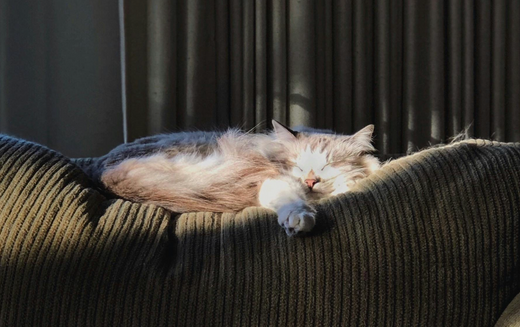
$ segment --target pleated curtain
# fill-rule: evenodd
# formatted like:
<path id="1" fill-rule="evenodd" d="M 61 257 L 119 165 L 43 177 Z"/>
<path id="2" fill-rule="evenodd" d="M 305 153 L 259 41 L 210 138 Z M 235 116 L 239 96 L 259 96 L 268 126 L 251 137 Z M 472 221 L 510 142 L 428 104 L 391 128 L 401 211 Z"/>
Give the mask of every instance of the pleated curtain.
<path id="1" fill-rule="evenodd" d="M 443 141 L 467 128 L 470 135 L 504 141 L 520 141 L 520 1 L 516 0 L 315 0 L 125 0 L 98 2 L 73 2 L 62 0 L 47 0 L 36 5 L 29 0 L 5 0 L 0 2 L 0 132 L 34 140 L 71 156 L 99 156 L 121 142 L 156 133 L 192 129 L 209 129 L 235 126 L 260 131 L 269 126 L 272 117 L 289 125 L 309 125 L 349 134 L 371 123 L 376 125 L 375 142 L 382 154 L 401 154 Z"/>
<path id="2" fill-rule="evenodd" d="M 269 126 L 272 118 L 290 125 L 306 125 L 349 133 L 372 123 L 376 125 L 375 142 L 382 154 L 403 153 L 441 142 L 467 128 L 469 135 L 505 141 L 520 141 L 520 1 L 512 0 L 485 1 L 347 0 L 340 1 L 278 0 L 175 1 L 171 0 L 124 1 L 124 34 L 126 54 L 126 128 L 128 140 L 154 133 L 184 129 L 206 129 L 236 126 L 260 130 Z"/>

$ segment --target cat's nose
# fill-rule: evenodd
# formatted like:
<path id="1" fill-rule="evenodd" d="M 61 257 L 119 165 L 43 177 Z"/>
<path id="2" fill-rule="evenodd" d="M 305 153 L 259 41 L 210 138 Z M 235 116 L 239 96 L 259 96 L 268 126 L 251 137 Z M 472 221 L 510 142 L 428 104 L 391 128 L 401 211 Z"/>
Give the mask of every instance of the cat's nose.
<path id="1" fill-rule="evenodd" d="M 308 187 L 312 189 L 315 185 L 316 183 L 317 185 L 318 181 L 317 179 L 306 179 L 305 182 L 306 183 Z"/>

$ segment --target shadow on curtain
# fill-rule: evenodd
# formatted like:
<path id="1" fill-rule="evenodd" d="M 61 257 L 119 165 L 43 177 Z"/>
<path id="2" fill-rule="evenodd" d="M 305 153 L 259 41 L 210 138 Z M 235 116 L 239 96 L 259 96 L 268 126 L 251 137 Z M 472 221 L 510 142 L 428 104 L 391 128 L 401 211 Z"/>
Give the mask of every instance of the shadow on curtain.
<path id="1" fill-rule="evenodd" d="M 376 144 L 382 153 L 401 153 L 440 142 L 468 127 L 470 135 L 499 140 L 520 141 L 520 1 L 475 1 L 353 0 L 347 1 L 271 0 L 187 1 L 124 1 L 126 51 L 128 140 L 154 133 L 184 129 L 206 129 L 231 125 L 262 129 L 274 118 L 290 125 L 304 124 L 349 133 L 373 122 L 376 126 Z"/>

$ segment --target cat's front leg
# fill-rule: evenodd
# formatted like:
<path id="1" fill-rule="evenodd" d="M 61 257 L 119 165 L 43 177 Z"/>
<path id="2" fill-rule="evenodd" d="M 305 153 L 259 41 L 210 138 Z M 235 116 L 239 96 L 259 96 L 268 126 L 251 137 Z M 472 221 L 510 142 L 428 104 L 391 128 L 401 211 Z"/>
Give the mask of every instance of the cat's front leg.
<path id="1" fill-rule="evenodd" d="M 315 226 L 315 218 L 316 212 L 313 207 L 307 203 L 305 193 L 301 184 L 297 181 L 289 177 L 281 177 L 273 179 L 267 179 L 261 186 L 259 194 L 259 201 L 261 206 L 275 211 L 278 215 L 278 222 L 285 230 L 289 236 L 293 236 L 297 234 L 310 231 Z"/>

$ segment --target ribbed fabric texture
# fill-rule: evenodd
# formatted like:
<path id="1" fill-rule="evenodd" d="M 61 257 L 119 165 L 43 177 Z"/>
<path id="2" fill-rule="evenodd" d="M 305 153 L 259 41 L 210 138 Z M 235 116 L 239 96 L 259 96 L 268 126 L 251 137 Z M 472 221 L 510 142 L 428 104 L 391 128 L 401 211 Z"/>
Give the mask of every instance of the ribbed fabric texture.
<path id="1" fill-rule="evenodd" d="M 516 327 L 520 325 L 520 294 L 518 294 L 508 306 L 495 325 L 495 327 Z"/>
<path id="2" fill-rule="evenodd" d="M 320 204 L 317 228 L 313 234 L 300 238 L 288 238 L 277 224 L 274 214 L 260 208 L 249 208 L 238 214 L 193 213 L 175 216 L 160 208 L 107 199 L 96 190 L 78 167 L 65 157 L 38 145 L 6 137 L 0 137 L 0 326 L 243 326 L 247 325 L 312 326 L 491 326 L 520 290 L 520 145 L 474 141 L 428 150 L 391 162 L 378 173 L 360 183 L 352 192 Z"/>
<path id="3" fill-rule="evenodd" d="M 466 129 L 470 136 L 520 142 L 520 1 L 358 0 L 331 1 L 326 0 L 246 1 L 193 0 L 187 1 L 157 0 L 153 2 L 141 1 L 125 1 L 123 9 L 123 35 L 126 55 L 125 60 L 126 129 L 129 141 L 145 136 L 194 128 L 204 130 L 232 126 L 268 128 L 272 118 L 290 126 L 310 126 L 350 134 L 371 123 L 375 124 L 376 147 L 383 155 L 404 153 L 446 140 Z M 17 38 L 8 38 L 6 84 L 22 88 L 26 92 L 8 93 L 7 118 L 28 107 L 26 94 L 41 94 L 49 82 L 43 77 L 26 81 L 25 62 L 44 62 L 40 51 L 24 54 Z M 78 97 L 85 107 L 90 95 L 77 92 L 49 94 L 51 98 L 71 96 L 70 100 L 53 101 L 47 110 L 54 110 L 54 104 L 67 106 Z M 110 59 L 97 56 L 84 58 L 86 65 Z M 98 133 L 91 132 L 98 143 L 107 138 L 101 127 Z M 41 73 L 61 68 L 61 61 L 51 61 L 52 66 Z M 108 128 L 116 120 L 103 119 L 98 125 Z M 86 90 L 98 87 L 97 83 L 91 83 Z M 63 89 L 78 89 L 77 83 Z M 96 81 L 92 74 L 86 81 Z M 66 68 L 62 74 L 72 73 Z"/>

